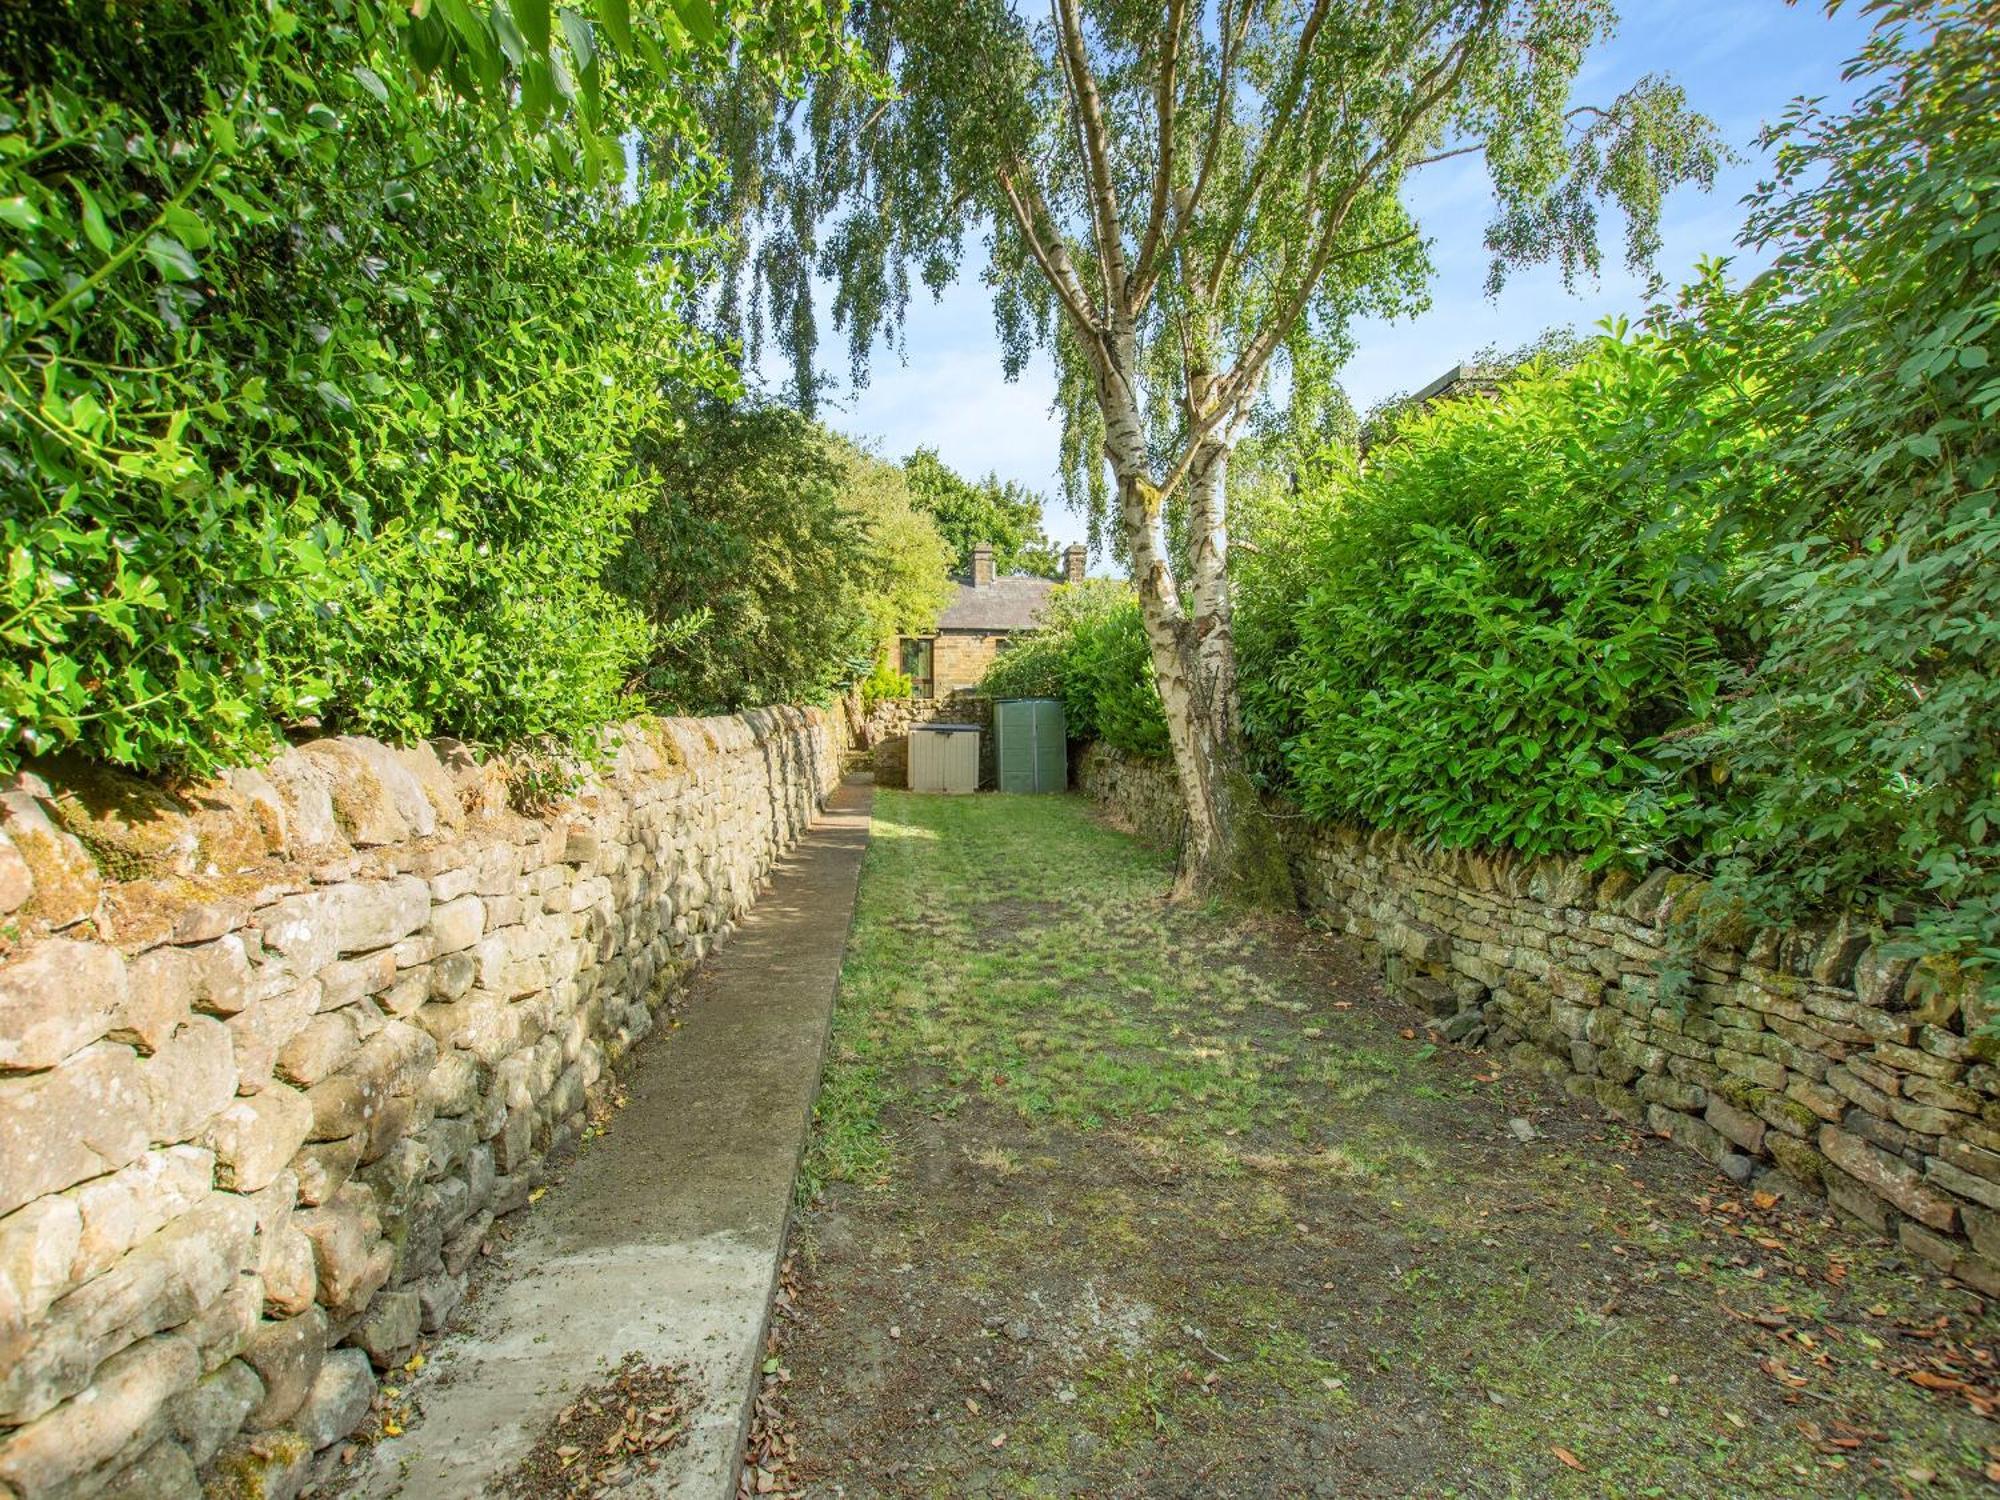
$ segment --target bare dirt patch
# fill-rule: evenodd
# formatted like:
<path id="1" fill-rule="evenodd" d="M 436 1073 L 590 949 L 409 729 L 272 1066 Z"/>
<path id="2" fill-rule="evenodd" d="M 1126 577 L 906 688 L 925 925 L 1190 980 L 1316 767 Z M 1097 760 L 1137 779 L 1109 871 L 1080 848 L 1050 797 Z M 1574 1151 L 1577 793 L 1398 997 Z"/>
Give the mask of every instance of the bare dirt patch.
<path id="1" fill-rule="evenodd" d="M 1831 1219 L 1820 1204 L 1746 1196 L 1686 1152 L 1612 1122 L 1487 1056 L 1443 1046 L 1419 1014 L 1385 998 L 1357 955 L 1302 926 L 1164 906 L 1165 867 L 1068 798 L 929 799 L 882 794 L 798 1222 L 796 1278 L 779 1316 L 759 1419 L 784 1439 L 774 1492 L 850 1496 L 1625 1496 L 1987 1493 L 2000 1453 L 1993 1413 L 1995 1321 L 1983 1301 Z"/>

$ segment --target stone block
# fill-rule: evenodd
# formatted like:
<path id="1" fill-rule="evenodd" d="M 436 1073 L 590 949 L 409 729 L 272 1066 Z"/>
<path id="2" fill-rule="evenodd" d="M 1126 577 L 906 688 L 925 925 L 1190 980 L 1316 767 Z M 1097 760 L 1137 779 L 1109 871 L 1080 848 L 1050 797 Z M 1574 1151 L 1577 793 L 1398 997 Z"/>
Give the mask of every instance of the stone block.
<path id="1" fill-rule="evenodd" d="M 358 737 L 341 737 L 309 742 L 299 752 L 316 764 L 324 779 L 336 824 L 350 843 L 362 848 L 397 844 L 412 836 L 427 836 L 436 829 L 435 811 L 417 779 L 380 743 Z"/>
<path id="2" fill-rule="evenodd" d="M 393 948 L 385 948 L 374 952 L 328 962 L 316 972 L 323 985 L 318 1008 L 323 1012 L 348 1007 L 388 987 L 396 979 L 397 963 Z"/>
<path id="3" fill-rule="evenodd" d="M 1730 1141 L 1754 1155 L 1762 1151 L 1767 1128 L 1765 1120 L 1738 1108 L 1721 1097 L 1710 1097 L 1707 1102 L 1704 1117 L 1706 1121 Z"/>
<path id="4" fill-rule="evenodd" d="M 1758 1095 L 1755 1101 L 1755 1110 L 1760 1117 L 1777 1129 L 1801 1139 L 1810 1139 L 1823 1123 L 1822 1115 L 1790 1093 L 1780 1094 L 1766 1092 Z M 1802 1082 L 1794 1078 L 1788 1085 L 1788 1089 L 1797 1090 Z M 1836 1107 L 1833 1118 L 1841 1118 L 1841 1111 Z"/>
<path id="5" fill-rule="evenodd" d="M 93 914 L 102 888 L 96 866 L 74 835 L 58 827 L 31 792 L 18 788 L 0 793 L 0 815 L 5 819 L 4 832 L 14 852 L 29 872 L 28 893 L 18 911 L 25 917 L 45 922 L 55 928 L 67 927 Z M 12 885 L 16 894 L 20 889 L 18 872 Z"/>
<path id="6" fill-rule="evenodd" d="M 297 1177 L 299 1202 L 308 1205 L 318 1205 L 333 1197 L 350 1178 L 360 1162 L 363 1140 L 357 1136 L 334 1141 L 310 1143 L 300 1147 L 290 1163 Z"/>
<path id="7" fill-rule="evenodd" d="M 260 1266 L 264 1314 L 273 1318 L 290 1318 L 306 1311 L 315 1303 L 317 1291 L 316 1255 L 312 1241 L 295 1225 L 288 1220 L 266 1235 Z"/>
<path id="8" fill-rule="evenodd" d="M 1839 1123 L 1849 1132 L 1878 1146 L 1889 1153 L 1899 1155 L 1912 1151 L 1914 1138 L 1902 1127 L 1890 1120 L 1880 1119 L 1857 1108 L 1850 1108 Z"/>
<path id="9" fill-rule="evenodd" d="M 1957 1169 L 1992 1183 L 2000 1183 L 2000 1151 L 1989 1149 L 1956 1138 L 1947 1138 L 1939 1143 L 1939 1156 Z"/>
<path id="10" fill-rule="evenodd" d="M 1892 1234 L 1901 1217 L 1884 1199 L 1847 1173 L 1830 1165 L 1823 1168 L 1823 1186 L 1829 1202 L 1865 1226 L 1881 1234 Z"/>
<path id="11" fill-rule="evenodd" d="M 177 1330 L 195 1341 L 202 1354 L 204 1372 L 214 1370 L 241 1353 L 258 1327 L 263 1301 L 261 1281 L 252 1268 L 239 1274 L 223 1293 Z"/>
<path id="12" fill-rule="evenodd" d="M 25 904 L 33 894 L 34 887 L 32 873 L 27 862 L 4 831 L 0 831 L 0 914 L 11 914 Z"/>
<path id="13" fill-rule="evenodd" d="M 485 909 L 479 897 L 468 894 L 432 909 L 430 932 L 434 955 L 452 954 L 471 948 L 483 936 L 485 928 Z"/>
<path id="14" fill-rule="evenodd" d="M 1915 1104 L 1937 1110 L 1972 1115 L 1978 1115 L 1989 1100 L 1978 1090 L 1959 1083 L 1950 1083 L 1920 1075 L 1907 1077 L 1903 1091 L 1905 1098 Z"/>
<path id="15" fill-rule="evenodd" d="M 353 1432 L 367 1415 L 376 1390 L 376 1381 L 367 1356 L 360 1349 L 340 1348 L 327 1355 L 291 1425 L 315 1450 L 324 1449 Z"/>
<path id="16" fill-rule="evenodd" d="M 191 1016 L 141 1068 L 148 1101 L 149 1135 L 155 1143 L 175 1143 L 192 1139 L 234 1099 L 239 1079 L 231 1034 L 225 1024 L 209 1016 Z"/>
<path id="17" fill-rule="evenodd" d="M 1836 1066 L 1829 1069 L 1825 1079 L 1827 1086 L 1869 1113 L 1881 1117 L 1887 1117 L 1892 1102 L 1889 1096 L 1863 1077 L 1852 1066 Z"/>
<path id="18" fill-rule="evenodd" d="M 215 1183 L 216 1160 L 212 1152 L 185 1144 L 148 1152 L 118 1172 L 82 1185 L 71 1194 L 81 1219 L 72 1280 L 79 1284 L 111 1268 L 122 1255 L 207 1199 Z"/>
<path id="19" fill-rule="evenodd" d="M 136 1159 L 147 1146 L 147 1099 L 138 1058 L 129 1046 L 100 1041 L 51 1070 L 19 1078 L 0 1077 L 0 1216 L 35 1198 L 115 1170 Z"/>
<path id="20" fill-rule="evenodd" d="M 351 1337 L 378 1369 L 387 1369 L 400 1363 L 415 1343 L 421 1331 L 421 1306 L 418 1294 L 413 1288 L 381 1292 L 375 1297 Z"/>
<path id="21" fill-rule="evenodd" d="M 307 1024 L 318 1008 L 320 988 L 316 980 L 259 995 L 226 1021 L 235 1050 L 239 1090 L 254 1093 L 271 1083 L 280 1050 Z"/>
<path id="22" fill-rule="evenodd" d="M 396 981 L 376 997 L 377 1004 L 382 1012 L 398 1018 L 411 1017 L 431 997 L 433 981 L 429 963 L 400 972 Z"/>
<path id="23" fill-rule="evenodd" d="M 135 1462 L 119 1471 L 94 1491 L 95 1500 L 203 1500 L 203 1488 L 193 1458 L 181 1444 L 169 1438 L 161 1438 L 148 1447 Z"/>
<path id="24" fill-rule="evenodd" d="M 51 1493 L 75 1477 L 104 1466 L 135 1459 L 165 1433 L 164 1405 L 174 1393 L 193 1384 L 201 1373 L 197 1348 L 188 1340 L 167 1334 L 142 1339 L 106 1360 L 96 1371 L 88 1398 L 68 1400 L 0 1439 L 0 1482 L 25 1497 Z"/>
<path id="25" fill-rule="evenodd" d="M 1963 1212 L 1965 1230 L 1977 1252 L 1989 1260 L 2000 1263 L 2000 1212 L 1985 1207 L 1967 1206 Z"/>
<path id="26" fill-rule="evenodd" d="M 1729 1142 L 1716 1130 L 1703 1121 L 1666 1109 L 1658 1105 L 1651 1105 L 1647 1111 L 1647 1123 L 1653 1130 L 1693 1150 L 1712 1163 L 1718 1163 L 1729 1148 Z"/>
<path id="27" fill-rule="evenodd" d="M 130 1250 L 108 1270 L 53 1304 L 26 1350 L 0 1373 L 0 1422 L 29 1422 L 85 1388 L 102 1362 L 129 1344 L 161 1330 L 184 1324 L 227 1293 L 252 1260 L 252 1237 L 256 1232 L 256 1210 L 241 1198 L 214 1194 Z"/>
<path id="28" fill-rule="evenodd" d="M 223 1443 L 240 1429 L 248 1415 L 263 1400 L 263 1384 L 254 1370 L 241 1359 L 234 1359 L 169 1399 L 168 1412 L 171 1427 L 197 1465 L 206 1464 Z"/>
<path id="29" fill-rule="evenodd" d="M 127 964 L 127 999 L 110 1034 L 112 1039 L 133 1044 L 142 1052 L 151 1055 L 167 1044 L 181 1025 L 190 1018 L 200 982 L 198 961 L 185 949 L 163 946 L 139 954 Z"/>
<path id="30" fill-rule="evenodd" d="M 11 1286 L 19 1301 L 12 1314 L 30 1325 L 72 1284 L 72 1269 L 79 1261 L 78 1249 L 82 1236 L 82 1219 L 77 1203 L 68 1197 L 53 1196 L 29 1204 L 0 1220 L 0 1281 Z"/>
<path id="31" fill-rule="evenodd" d="M 492 1210 L 478 1210 L 456 1233 L 445 1240 L 443 1256 L 445 1268 L 452 1275 L 463 1275 L 477 1254 L 496 1217 Z"/>
<path id="32" fill-rule="evenodd" d="M 249 956 L 249 945 L 241 934 L 231 933 L 213 942 L 180 951 L 185 955 L 194 990 L 191 1002 L 194 1008 L 205 1013 L 226 1017 L 237 1014 L 257 996 L 256 982 Z"/>
<path id="33" fill-rule="evenodd" d="M 106 1035 L 122 1018 L 129 1002 L 127 965 L 117 951 L 96 943 L 54 938 L 29 945 L 0 968 L 0 1072 L 50 1069 Z"/>
<path id="34" fill-rule="evenodd" d="M 184 1324 L 225 1294 L 252 1261 L 255 1213 L 248 1201 L 216 1193 L 133 1248 L 111 1268 L 53 1304 L 31 1343 L 0 1371 L 0 1422 L 19 1423 L 38 1417 L 88 1385 L 99 1365 L 114 1352 L 159 1330 Z"/>
<path id="35" fill-rule="evenodd" d="M 464 1287 L 462 1278 L 440 1271 L 421 1282 L 416 1289 L 419 1301 L 422 1330 L 427 1333 L 438 1333 L 446 1327 L 453 1312 L 463 1298 Z"/>
<path id="36" fill-rule="evenodd" d="M 325 1203 L 298 1212 L 294 1221 L 313 1244 L 321 1299 L 330 1310 L 347 1310 L 365 1303 L 367 1282 L 373 1271 L 371 1260 L 375 1247 L 381 1242 L 382 1231 L 373 1193 L 358 1183 L 350 1182 Z"/>
<path id="37" fill-rule="evenodd" d="M 431 966 L 430 979 L 430 993 L 434 998 L 445 1001 L 457 1000 L 471 989 L 477 973 L 477 964 L 468 952 L 456 952 L 440 956 Z"/>
<path id="38" fill-rule="evenodd" d="M 1958 1208 L 1950 1197 L 1925 1184 L 1913 1167 L 1835 1125 L 1822 1125 L 1817 1143 L 1828 1161 L 1905 1214 L 1941 1232 L 1952 1233 L 1958 1226 Z"/>
<path id="39" fill-rule="evenodd" d="M 310 1475 L 313 1450 L 306 1438 L 295 1430 L 286 1428 L 257 1434 L 230 1444 L 212 1461 L 208 1494 L 212 1499 L 246 1500 L 296 1500 Z"/>
<path id="40" fill-rule="evenodd" d="M 1884 1009 L 1894 1008 L 1902 999 L 1906 982 L 1913 966 L 1913 958 L 1886 953 L 1881 945 L 1869 948 L 1856 959 L 1852 977 L 1857 999 L 1863 1004 Z"/>
<path id="41" fill-rule="evenodd" d="M 245 1194 L 263 1189 L 292 1160 L 312 1128 L 315 1113 L 308 1097 L 284 1085 L 273 1085 L 252 1096 L 233 1101 L 212 1122 L 202 1140 L 215 1152 L 219 1185 Z"/>
<path id="42" fill-rule="evenodd" d="M 1779 1133 L 1766 1136 L 1765 1147 L 1782 1170 L 1794 1181 L 1811 1192 L 1824 1194 L 1825 1161 L 1818 1151 L 1809 1141 Z"/>
<path id="43" fill-rule="evenodd" d="M 303 1088 L 308 1088 L 335 1073 L 349 1062 L 361 1047 L 361 1031 L 353 1013 L 356 1007 L 320 1010 L 277 1052 L 274 1070 L 279 1078 Z"/>
<path id="44" fill-rule="evenodd" d="M 244 1426 L 253 1431 L 267 1430 L 285 1423 L 305 1401 L 325 1359 L 328 1326 L 325 1311 L 315 1306 L 297 1317 L 261 1324 L 241 1357 L 261 1382 L 262 1398 L 244 1417 Z"/>
<path id="45" fill-rule="evenodd" d="M 1906 1131 L 1922 1135 L 1938 1136 L 1951 1132 L 1965 1116 L 1950 1110 L 1915 1103 L 1905 1099 L 1898 1099 L 1891 1102 L 1891 1118 Z"/>

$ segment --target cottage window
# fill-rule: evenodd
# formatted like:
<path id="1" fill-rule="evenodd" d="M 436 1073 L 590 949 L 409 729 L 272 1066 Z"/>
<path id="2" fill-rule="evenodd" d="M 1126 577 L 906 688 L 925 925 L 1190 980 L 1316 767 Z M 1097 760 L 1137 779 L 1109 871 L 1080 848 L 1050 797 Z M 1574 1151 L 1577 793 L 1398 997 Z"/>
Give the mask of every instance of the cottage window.
<path id="1" fill-rule="evenodd" d="M 911 679 L 913 696 L 927 699 L 934 696 L 933 640 L 904 638 L 901 643 L 901 659 L 900 670 Z"/>

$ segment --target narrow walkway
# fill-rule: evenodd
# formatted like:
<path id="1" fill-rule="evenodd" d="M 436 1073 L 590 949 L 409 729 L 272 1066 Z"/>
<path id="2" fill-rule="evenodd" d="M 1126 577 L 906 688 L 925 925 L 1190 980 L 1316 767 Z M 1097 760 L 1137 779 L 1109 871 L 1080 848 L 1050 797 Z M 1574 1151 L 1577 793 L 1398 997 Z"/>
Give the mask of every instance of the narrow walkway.
<path id="1" fill-rule="evenodd" d="M 571 1492 L 570 1476 L 516 1470 L 555 1444 L 543 1437 L 555 1416 L 632 1354 L 648 1365 L 686 1365 L 685 1392 L 696 1404 L 685 1443 L 666 1452 L 657 1475 L 636 1464 L 618 1494 L 714 1500 L 733 1495 L 800 1151 L 808 1122 L 868 830 L 871 786 L 845 785 L 719 955 L 698 976 L 681 1025 L 642 1044 L 625 1080 L 627 1106 L 524 1216 L 496 1266 L 484 1268 L 463 1329 L 440 1346 L 422 1377 L 401 1392 L 422 1415 L 373 1450 L 359 1493 L 436 1500 L 515 1493 L 554 1496 Z"/>
<path id="2" fill-rule="evenodd" d="M 1691 1154 L 1614 1123 L 1491 1057 L 1443 1045 L 1420 1014 L 1385 997 L 1363 955 L 1298 923 L 1164 904 L 1167 865 L 1068 797 L 927 798 L 880 793 L 807 1171 L 820 1196 L 800 1214 L 779 1361 L 759 1410 L 765 1493 L 818 1497 L 1271 1497 L 1986 1495 L 2000 1470 L 1995 1321 L 1978 1297 L 1804 1203 L 1742 1191 Z"/>

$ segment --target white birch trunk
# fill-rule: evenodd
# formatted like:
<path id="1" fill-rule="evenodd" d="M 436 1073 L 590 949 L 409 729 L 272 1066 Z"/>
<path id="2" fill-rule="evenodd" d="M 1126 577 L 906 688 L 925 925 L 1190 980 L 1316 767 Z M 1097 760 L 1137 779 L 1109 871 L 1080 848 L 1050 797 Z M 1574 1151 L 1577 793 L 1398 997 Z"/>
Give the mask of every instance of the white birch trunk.
<path id="1" fill-rule="evenodd" d="M 1179 884 L 1184 891 L 1226 891 L 1267 900 L 1290 889 L 1275 837 L 1244 769 L 1227 570 L 1226 485 L 1228 443 L 1220 438 L 1203 443 L 1189 474 L 1190 574 L 1185 608 L 1162 541 L 1160 492 L 1150 483 L 1143 427 L 1131 385 L 1115 368 L 1099 368 L 1107 452 L 1117 482 L 1120 516 L 1187 817 L 1187 831 Z"/>

